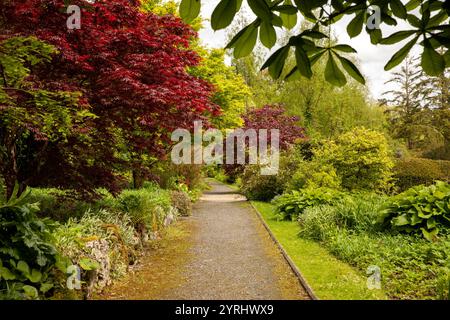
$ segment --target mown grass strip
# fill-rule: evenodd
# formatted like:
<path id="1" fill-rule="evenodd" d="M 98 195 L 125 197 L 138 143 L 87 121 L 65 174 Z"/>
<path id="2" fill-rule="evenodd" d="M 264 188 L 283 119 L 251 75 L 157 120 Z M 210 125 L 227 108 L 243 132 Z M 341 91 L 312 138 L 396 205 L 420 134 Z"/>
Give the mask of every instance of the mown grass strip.
<path id="1" fill-rule="evenodd" d="M 353 300 L 374 300 L 387 299 L 386 295 L 380 290 L 368 290 L 366 283 L 366 278 L 359 272 L 347 264 L 337 259 L 318 243 L 298 237 L 299 227 L 297 223 L 288 221 L 278 221 L 273 218 L 273 205 L 264 202 L 252 201 L 252 203 L 262 216 L 276 237 L 313 289 L 315 293 L 320 299 Z"/>

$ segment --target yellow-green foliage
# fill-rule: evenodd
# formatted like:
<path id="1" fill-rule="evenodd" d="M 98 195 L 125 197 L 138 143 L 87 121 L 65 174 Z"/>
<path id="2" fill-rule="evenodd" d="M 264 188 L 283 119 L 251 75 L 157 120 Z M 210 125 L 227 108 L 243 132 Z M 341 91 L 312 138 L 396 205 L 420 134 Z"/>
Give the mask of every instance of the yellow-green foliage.
<path id="1" fill-rule="evenodd" d="M 200 65 L 190 71 L 192 74 L 205 80 L 213 84 L 216 90 L 215 94 L 213 98 L 213 102 L 220 106 L 223 112 L 221 116 L 211 119 L 215 126 L 221 129 L 240 127 L 243 123 L 241 115 L 245 110 L 247 100 L 251 93 L 242 76 L 236 73 L 235 68 L 227 65 L 224 63 L 225 51 L 221 49 L 217 49 L 207 50 L 201 47 L 195 49 L 203 59 Z"/>
<path id="2" fill-rule="evenodd" d="M 434 181 L 439 180 L 450 182 L 450 161 L 425 159 L 421 158 L 409 158 L 403 159 L 397 161 L 394 168 L 394 177 L 397 179 L 396 184 L 401 192 L 413 186 L 422 184 L 429 185 L 433 183 Z"/>
<path id="3" fill-rule="evenodd" d="M 361 127 L 352 130 L 339 136 L 334 140 L 327 141 L 319 148 L 315 152 L 315 158 L 333 166 L 336 170 L 337 175 L 341 178 L 343 188 L 350 190 L 362 190 L 366 189 L 377 190 L 384 190 L 389 188 L 394 164 L 390 156 L 390 152 L 387 140 L 383 134 L 379 132 Z"/>
<path id="4" fill-rule="evenodd" d="M 336 170 L 332 165 L 324 163 L 319 159 L 315 159 L 311 161 L 301 161 L 296 172 L 293 175 L 288 186 L 288 190 L 296 190 L 304 188 L 311 188 L 326 187 L 330 188 L 339 189 L 341 185 L 341 179 L 337 174 Z"/>

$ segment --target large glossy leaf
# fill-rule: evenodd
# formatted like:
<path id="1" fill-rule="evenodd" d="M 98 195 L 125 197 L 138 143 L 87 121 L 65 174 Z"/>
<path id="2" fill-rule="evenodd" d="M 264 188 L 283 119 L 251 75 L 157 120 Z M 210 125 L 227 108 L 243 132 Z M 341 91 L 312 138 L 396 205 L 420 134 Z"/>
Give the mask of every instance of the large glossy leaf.
<path id="1" fill-rule="evenodd" d="M 248 55 L 252 52 L 257 40 L 258 36 L 258 29 L 256 25 L 252 24 L 248 26 L 248 28 L 240 36 L 233 45 L 234 49 L 233 54 L 235 58 L 240 58 L 244 57 Z"/>
<path id="2" fill-rule="evenodd" d="M 414 10 L 416 8 L 420 5 L 422 1 L 420 0 L 409 0 L 411 1 L 407 2 L 405 6 L 408 11 Z"/>
<path id="3" fill-rule="evenodd" d="M 281 48 L 279 53 L 273 61 L 273 63 L 268 67 L 269 73 L 272 77 L 272 78 L 277 79 L 280 77 L 284 67 L 287 58 L 289 54 L 290 48 L 289 46 L 284 46 L 286 47 Z"/>
<path id="4" fill-rule="evenodd" d="M 213 30 L 217 30 L 225 28 L 230 25 L 239 9 L 242 0 L 222 0 L 216 7 L 213 12 L 211 18 L 211 25 Z"/>
<path id="5" fill-rule="evenodd" d="M 1 266 L 0 267 L 0 279 L 9 280 L 14 280 L 16 277 L 8 268 Z"/>
<path id="6" fill-rule="evenodd" d="M 260 30 L 260 40 L 263 45 L 270 49 L 271 48 L 275 45 L 277 38 L 276 32 L 274 26 L 273 28 L 272 24 L 264 21 L 261 25 Z"/>
<path id="7" fill-rule="evenodd" d="M 414 39 L 409 42 L 397 52 L 395 53 L 386 65 L 384 69 L 387 71 L 393 68 L 402 62 L 406 57 L 410 51 L 417 41 L 418 37 L 415 37 Z"/>
<path id="8" fill-rule="evenodd" d="M 428 39 L 424 40 L 424 49 L 421 61 L 421 65 L 423 69 L 428 75 L 433 76 L 438 76 L 442 74 L 445 68 L 446 63 L 444 57 L 435 51 Z"/>
<path id="9" fill-rule="evenodd" d="M 339 87 L 344 86 L 347 82 L 345 76 L 342 71 L 341 71 L 337 65 L 335 60 L 331 52 L 329 52 L 328 60 L 326 65 L 325 74 L 325 79 L 332 84 Z"/>
<path id="10" fill-rule="evenodd" d="M 390 45 L 395 44 L 402 41 L 406 39 L 417 32 L 416 30 L 405 30 L 407 31 L 402 31 L 396 32 L 386 38 L 382 39 L 380 42 L 380 44 Z"/>
<path id="11" fill-rule="evenodd" d="M 271 22 L 272 18 L 272 14 L 266 1 L 264 0 L 247 0 L 247 2 L 251 9 L 257 16 L 258 17 L 267 22 Z"/>
<path id="12" fill-rule="evenodd" d="M 180 6 L 180 15 L 183 20 L 187 23 L 193 22 L 192 21 L 196 18 L 197 18 L 200 12 L 201 6 L 201 1 L 199 0 L 182 0 Z"/>
<path id="13" fill-rule="evenodd" d="M 400 18 L 405 19 L 407 15 L 407 11 L 405 7 L 400 0 L 390 0 L 390 5 L 391 9 L 394 14 L 395 15 Z"/>
<path id="14" fill-rule="evenodd" d="M 312 73 L 310 61 L 308 56 L 304 50 L 301 46 L 297 46 L 295 50 L 295 56 L 298 70 L 300 74 L 308 78 L 312 78 Z"/>
<path id="15" fill-rule="evenodd" d="M 293 8 L 294 10 L 295 11 L 288 12 L 284 11 L 280 11 L 281 13 L 281 15 L 280 15 L 283 22 L 283 27 L 284 25 L 287 29 L 291 29 L 296 26 L 298 21 L 297 18 L 297 10 L 296 8 L 292 6 L 292 4 L 291 0 L 286 0 L 284 3 L 285 5 Z"/>
<path id="16" fill-rule="evenodd" d="M 38 297 L 38 291 L 35 287 L 28 285 L 24 285 L 22 289 L 23 289 L 25 296 L 29 298 L 30 299 L 37 299 Z"/>
<path id="17" fill-rule="evenodd" d="M 366 82 L 363 76 L 353 62 L 346 58 L 341 56 L 337 55 L 345 71 L 353 78 L 360 83 L 364 85 L 366 84 Z"/>
<path id="18" fill-rule="evenodd" d="M 338 44 L 331 48 L 334 50 L 336 50 L 348 53 L 357 53 L 357 51 L 355 49 L 348 45 L 342 44 Z"/>
<path id="19" fill-rule="evenodd" d="M 357 13 L 355 17 L 353 19 L 348 25 L 347 27 L 347 31 L 348 35 L 352 38 L 358 36 L 361 32 L 363 27 L 364 21 L 364 11 L 360 11 L 362 12 Z"/>
<path id="20" fill-rule="evenodd" d="M 25 261 L 22 260 L 18 262 L 16 268 L 20 271 L 25 275 L 29 275 L 30 273 L 30 269 L 28 265 Z"/>

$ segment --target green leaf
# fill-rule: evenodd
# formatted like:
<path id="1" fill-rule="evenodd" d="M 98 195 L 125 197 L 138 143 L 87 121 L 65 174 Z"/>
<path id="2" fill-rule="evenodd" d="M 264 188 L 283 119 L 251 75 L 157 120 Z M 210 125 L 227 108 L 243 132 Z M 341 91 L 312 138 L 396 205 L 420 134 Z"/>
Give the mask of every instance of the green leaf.
<path id="1" fill-rule="evenodd" d="M 416 33 L 416 31 L 414 30 L 408 30 L 406 31 L 400 31 L 393 34 L 385 38 L 380 41 L 380 44 L 389 45 L 395 44 L 402 41 L 407 38 Z"/>
<path id="2" fill-rule="evenodd" d="M 358 69 L 353 63 L 353 62 L 346 58 L 341 56 L 337 55 L 344 69 L 350 76 L 360 83 L 364 85 L 366 84 L 366 82 L 363 76 Z"/>
<path id="3" fill-rule="evenodd" d="M 24 275 L 29 275 L 30 273 L 30 269 L 27 263 L 26 262 L 21 260 L 17 264 L 17 270 L 21 271 Z"/>
<path id="4" fill-rule="evenodd" d="M 427 227 L 428 229 L 432 229 L 436 227 L 436 221 L 432 218 L 431 218 L 427 220 Z"/>
<path id="5" fill-rule="evenodd" d="M 79 264 L 82 269 L 87 271 L 92 270 L 96 270 L 100 268 L 100 264 L 96 261 L 89 258 L 82 258 L 79 260 Z"/>
<path id="6" fill-rule="evenodd" d="M 286 81 L 290 81 L 297 80 L 301 79 L 302 76 L 298 70 L 298 68 L 296 65 L 295 67 L 291 69 L 291 70 L 286 76 L 284 80 Z"/>
<path id="7" fill-rule="evenodd" d="M 44 283 L 42 284 L 41 284 L 40 288 L 40 292 L 44 293 L 44 294 L 54 287 L 55 286 L 51 283 Z"/>
<path id="8" fill-rule="evenodd" d="M 25 276 L 31 281 L 31 282 L 36 283 L 40 282 L 42 278 L 42 273 L 39 271 L 35 269 L 32 269 L 31 274 Z"/>
<path id="9" fill-rule="evenodd" d="M 247 0 L 247 2 L 251 9 L 256 15 L 258 17 L 267 22 L 271 22 L 272 18 L 272 14 L 270 9 L 268 5 L 265 0 Z"/>
<path id="10" fill-rule="evenodd" d="M 183 20 L 184 22 L 188 23 L 192 22 L 195 18 L 197 18 L 200 12 L 201 6 L 201 1 L 199 0 L 182 0 L 180 6 L 180 16 Z"/>
<path id="11" fill-rule="evenodd" d="M 395 44 L 408 38 L 417 32 L 416 30 L 406 30 L 404 31 L 399 31 L 390 35 L 389 37 L 382 39 L 381 38 L 380 44 Z"/>
<path id="12" fill-rule="evenodd" d="M 36 288 L 32 286 L 28 285 L 24 285 L 22 289 L 23 289 L 24 293 L 25 294 L 27 298 L 32 299 L 37 299 L 38 297 L 38 292 Z"/>
<path id="13" fill-rule="evenodd" d="M 16 277 L 8 268 L 4 267 L 0 267 L 0 279 L 9 280 L 14 280 Z"/>
<path id="14" fill-rule="evenodd" d="M 357 53 L 357 51 L 355 49 L 348 45 L 343 44 L 339 44 L 331 48 L 332 49 L 348 53 Z"/>
<path id="15" fill-rule="evenodd" d="M 384 69 L 387 71 L 393 68 L 402 62 L 406 57 L 410 51 L 417 41 L 418 37 L 415 37 L 414 39 L 409 42 L 402 48 L 396 53 L 393 56 L 386 65 Z"/>
<path id="16" fill-rule="evenodd" d="M 298 13 L 297 9 L 293 6 L 292 7 L 292 2 L 291 0 L 287 0 L 284 2 L 284 6 L 280 6 L 283 7 L 293 8 L 289 10 L 291 11 L 281 10 L 277 7 L 274 9 L 280 12 L 281 12 L 281 18 L 285 27 L 290 30 L 291 29 L 296 26 L 298 21 L 297 18 L 297 13 Z"/>
<path id="17" fill-rule="evenodd" d="M 339 68 L 336 63 L 331 53 L 330 51 L 325 71 L 325 79 L 332 84 L 339 87 L 344 86 L 347 82 L 345 76 Z"/>
<path id="18" fill-rule="evenodd" d="M 297 46 L 295 52 L 295 56 L 298 70 L 301 74 L 302 75 L 309 79 L 312 77 L 312 73 L 310 61 L 307 54 L 301 46 Z"/>
<path id="19" fill-rule="evenodd" d="M 407 215 L 405 214 L 403 214 L 399 216 L 392 219 L 392 222 L 393 226 L 399 227 L 409 225 L 409 220 Z"/>
<path id="20" fill-rule="evenodd" d="M 233 20 L 236 14 L 239 9 L 237 0 L 222 0 L 216 7 L 213 12 L 211 18 L 211 25 L 213 30 L 218 30 L 223 29 L 229 26 Z"/>
<path id="21" fill-rule="evenodd" d="M 370 37 L 371 42 L 372 44 L 376 44 L 380 43 L 380 42 L 382 38 L 382 33 L 380 29 L 374 29 L 372 30 L 368 29 L 368 31 L 367 31 Z"/>
<path id="22" fill-rule="evenodd" d="M 262 44 L 266 47 L 270 49 L 271 48 L 275 45 L 277 38 L 276 32 L 274 27 L 269 23 L 264 21 L 261 25 L 260 30 L 260 40 Z"/>
<path id="23" fill-rule="evenodd" d="M 420 29 L 422 25 L 422 21 L 416 16 L 411 14 L 408 14 L 407 17 L 407 21 L 414 27 Z"/>
<path id="24" fill-rule="evenodd" d="M 295 3 L 298 8 L 301 12 L 304 17 L 308 20 L 312 22 L 316 21 L 317 19 L 314 15 L 311 9 L 310 2 L 311 1 L 299 0 L 294 0 Z"/>
<path id="25" fill-rule="evenodd" d="M 326 51 L 327 50 L 323 50 L 311 56 L 310 59 L 311 66 L 312 66 L 323 56 Z"/>
<path id="26" fill-rule="evenodd" d="M 364 21 L 364 11 L 362 11 L 358 13 L 348 25 L 347 27 L 347 31 L 348 35 L 352 38 L 358 36 L 361 32 L 363 27 Z"/>
<path id="27" fill-rule="evenodd" d="M 427 231 L 425 228 L 421 228 L 422 233 L 425 238 L 429 241 L 433 241 L 436 237 L 438 233 L 439 229 L 437 228 L 434 229 L 430 231 Z"/>
<path id="28" fill-rule="evenodd" d="M 405 6 L 408 11 L 414 10 L 416 8 L 421 4 L 421 0 L 410 0 Z"/>
<path id="29" fill-rule="evenodd" d="M 258 29 L 255 24 L 250 24 L 243 34 L 240 35 L 240 36 L 233 45 L 234 49 L 234 50 L 233 54 L 236 59 L 244 57 L 248 55 L 252 52 L 257 40 L 258 34 Z"/>
<path id="30" fill-rule="evenodd" d="M 233 48 L 238 40 L 239 40 L 248 29 L 254 26 L 254 23 L 251 24 L 245 27 L 236 34 L 230 41 L 225 48 L 228 49 Z"/>
<path id="31" fill-rule="evenodd" d="M 402 19 L 405 19 L 407 15 L 407 13 L 406 9 L 400 0 L 390 0 L 390 6 L 393 13 L 398 17 Z"/>
<path id="32" fill-rule="evenodd" d="M 268 67 L 269 73 L 272 77 L 272 78 L 277 79 L 280 77 L 284 67 L 285 63 L 286 60 L 289 54 L 290 47 L 288 46 L 284 46 L 286 47 L 281 48 L 280 54 L 277 55 L 272 64 Z"/>
<path id="33" fill-rule="evenodd" d="M 433 76 L 438 76 L 442 74 L 445 69 L 446 63 L 444 57 L 437 53 L 432 46 L 429 40 L 425 38 L 424 43 L 424 49 L 421 61 L 421 65 L 423 69 L 428 75 Z"/>

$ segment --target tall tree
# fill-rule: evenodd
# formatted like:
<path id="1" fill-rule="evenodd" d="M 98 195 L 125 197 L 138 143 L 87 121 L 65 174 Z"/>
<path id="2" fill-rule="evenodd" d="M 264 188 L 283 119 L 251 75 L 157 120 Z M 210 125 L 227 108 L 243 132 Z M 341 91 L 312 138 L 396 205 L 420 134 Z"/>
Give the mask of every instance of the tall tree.
<path id="1" fill-rule="evenodd" d="M 393 130 L 393 136 L 397 138 L 401 138 L 405 139 L 408 148 L 413 150 L 414 144 L 415 129 L 413 127 L 417 128 L 419 119 L 418 115 L 422 108 L 420 96 L 420 83 L 421 71 L 417 69 L 413 57 L 408 57 L 403 64 L 400 71 L 392 73 L 392 78 L 384 84 L 394 85 L 395 89 L 384 92 L 383 96 L 387 97 L 381 103 L 391 105 L 386 111 Z"/>
<path id="2" fill-rule="evenodd" d="M 445 93 L 448 89 L 442 86 L 442 81 L 445 81 L 445 75 L 437 77 L 430 77 L 423 72 L 418 65 L 417 59 L 412 57 L 408 57 L 398 72 L 393 73 L 392 77 L 386 84 L 395 85 L 395 89 L 383 93 L 387 98 L 382 102 L 389 104 L 386 110 L 391 125 L 393 136 L 396 138 L 404 139 L 408 148 L 421 156 L 432 150 L 440 148 L 445 144 L 445 134 L 440 123 L 441 116 L 448 117 L 445 113 L 440 114 L 440 108 L 445 105 Z"/>
<path id="3" fill-rule="evenodd" d="M 81 29 L 69 31 L 66 27 L 66 1 L 62 0 L 7 0 L 0 8 L 0 16 L 4 21 L 3 35 L 32 35 L 54 46 L 61 53 L 52 60 L 51 66 L 40 71 L 39 77 L 49 88 L 81 92 L 94 117 L 89 140 L 84 148 L 78 148 L 78 158 L 65 158 L 63 154 L 56 169 L 48 162 L 44 164 L 47 175 L 59 168 L 59 178 L 34 180 L 33 184 L 67 186 L 78 189 L 91 188 L 90 180 L 96 176 L 97 185 L 107 184 L 101 179 L 117 176 L 121 164 L 131 162 L 134 170 L 145 170 L 148 156 L 155 158 L 164 157 L 171 143 L 170 134 L 175 128 L 190 128 L 194 120 L 201 119 L 207 122 L 208 116 L 220 114 L 219 108 L 211 102 L 212 88 L 208 83 L 188 73 L 187 68 L 197 65 L 200 59 L 196 53 L 188 49 L 190 39 L 196 36 L 195 32 L 178 18 L 170 15 L 160 16 L 142 11 L 140 0 L 99 0 L 92 4 L 80 0 L 70 3 L 82 7 Z M 97 163 L 105 163 L 104 171 L 93 171 L 93 175 L 84 175 L 87 171 L 65 170 L 66 166 L 77 168 L 78 161 L 94 170 Z M 50 153 L 48 157 L 54 157 L 54 153 Z"/>

